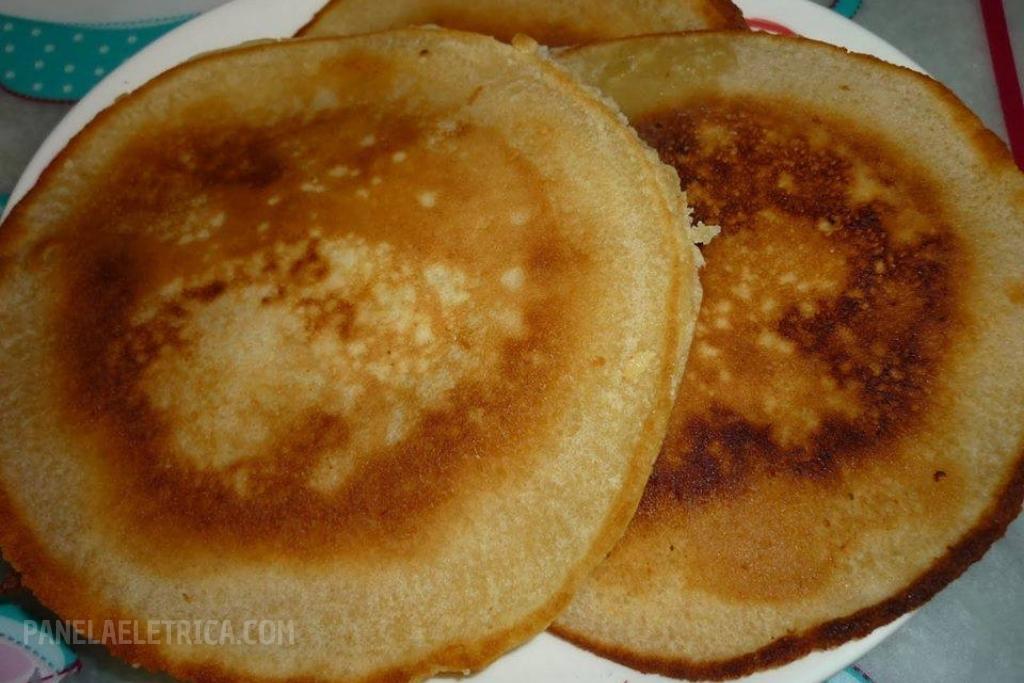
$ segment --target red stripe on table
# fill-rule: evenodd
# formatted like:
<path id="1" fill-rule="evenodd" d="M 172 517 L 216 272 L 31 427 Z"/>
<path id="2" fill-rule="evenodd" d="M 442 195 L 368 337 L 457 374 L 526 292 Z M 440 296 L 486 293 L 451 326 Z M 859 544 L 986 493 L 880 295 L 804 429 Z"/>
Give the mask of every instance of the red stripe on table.
<path id="1" fill-rule="evenodd" d="M 996 82 L 1012 153 L 1018 166 L 1024 171 L 1024 100 L 1014 58 L 1012 45 L 1010 39 L 1002 0 L 979 0 L 982 13 Z"/>

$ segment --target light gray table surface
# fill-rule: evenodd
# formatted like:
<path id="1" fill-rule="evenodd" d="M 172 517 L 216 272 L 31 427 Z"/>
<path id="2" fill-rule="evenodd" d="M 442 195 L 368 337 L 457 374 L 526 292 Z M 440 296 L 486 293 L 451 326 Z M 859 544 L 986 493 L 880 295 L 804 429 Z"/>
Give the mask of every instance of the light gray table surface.
<path id="1" fill-rule="evenodd" d="M 878 682 L 941 682 L 1024 683 L 1024 519 L 1019 519 L 983 559 L 917 613 L 908 624 L 861 660 L 858 665 Z M 1007 138 L 997 97 L 978 6 L 973 0 L 866 0 L 853 19 L 907 54 L 961 97 L 1003 139 Z M 29 101 L 0 91 L 0 195 L 9 192 L 36 148 L 68 109 L 68 105 Z M 84 680 L 106 683 L 117 681 L 149 681 L 155 678 L 112 663 L 98 648 L 88 648 L 82 653 L 86 660 L 104 659 L 102 679 L 94 667 L 86 667 Z M 1024 0 L 1006 0 L 1005 4 L 1020 73 L 1024 74 Z"/>

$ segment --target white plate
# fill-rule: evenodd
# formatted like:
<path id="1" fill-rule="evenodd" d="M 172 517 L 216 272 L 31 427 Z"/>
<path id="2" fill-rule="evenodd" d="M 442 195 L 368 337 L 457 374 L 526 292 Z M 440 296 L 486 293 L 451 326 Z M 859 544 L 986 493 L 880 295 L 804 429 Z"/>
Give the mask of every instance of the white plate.
<path id="1" fill-rule="evenodd" d="M 30 189 L 46 165 L 88 121 L 122 94 L 137 87 L 158 74 L 200 52 L 261 38 L 288 37 L 304 24 L 326 0 L 236 0 L 203 15 L 158 39 L 110 74 L 73 108 L 42 144 L 12 192 L 8 210 Z M 657 675 L 643 674 L 603 659 L 544 632 L 468 680 L 483 683 L 520 683 L 524 681 L 573 681 L 592 683 L 652 683 L 672 680 Z M 832 11 L 805 0 L 736 0 L 747 17 L 766 20 L 805 36 L 836 44 L 914 69 L 923 70 L 902 53 L 864 29 Z M 818 683 L 855 661 L 901 626 L 911 615 L 907 615 L 860 640 L 850 642 L 832 650 L 817 652 L 787 665 L 742 679 L 745 683 Z"/>

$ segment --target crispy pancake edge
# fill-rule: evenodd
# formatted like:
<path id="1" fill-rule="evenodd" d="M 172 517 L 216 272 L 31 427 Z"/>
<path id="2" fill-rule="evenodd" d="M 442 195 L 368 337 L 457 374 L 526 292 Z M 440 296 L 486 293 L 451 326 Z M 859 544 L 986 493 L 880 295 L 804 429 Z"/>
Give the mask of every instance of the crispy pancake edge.
<path id="1" fill-rule="evenodd" d="M 914 581 L 895 596 L 849 615 L 832 620 L 797 635 L 781 638 L 758 650 L 739 657 L 706 662 L 700 662 L 638 655 L 626 649 L 607 645 L 557 624 L 549 627 L 553 633 L 579 646 L 646 673 L 656 673 L 689 680 L 728 680 L 786 664 L 818 650 L 834 648 L 848 641 L 864 637 L 876 629 L 923 605 L 980 559 L 994 542 L 1003 537 L 1009 524 L 1017 517 L 1024 502 L 1024 448 L 1020 448 L 1015 470 L 999 498 L 971 533 L 954 546 Z"/>
<path id="2" fill-rule="evenodd" d="M 748 26 L 745 20 L 741 9 L 730 0 L 708 0 L 708 9 L 712 11 L 708 15 L 709 20 L 714 21 L 721 24 L 715 30 L 748 30 Z"/>
<path id="3" fill-rule="evenodd" d="M 714 24 L 710 30 L 747 30 L 748 28 L 741 10 L 730 0 L 708 0 L 703 13 L 709 22 Z M 294 33 L 295 37 L 303 37 L 331 11 L 346 0 L 330 0 L 322 7 L 301 27 Z"/>

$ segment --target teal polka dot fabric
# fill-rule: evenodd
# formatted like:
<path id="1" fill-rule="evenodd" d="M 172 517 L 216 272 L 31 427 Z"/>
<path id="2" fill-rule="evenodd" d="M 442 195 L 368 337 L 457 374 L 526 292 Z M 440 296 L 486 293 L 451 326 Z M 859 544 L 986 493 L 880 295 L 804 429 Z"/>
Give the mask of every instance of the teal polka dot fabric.
<path id="1" fill-rule="evenodd" d="M 36 99 L 59 101 L 73 101 L 79 99 L 94 85 L 123 61 L 147 44 L 189 19 L 191 15 L 135 23 L 115 24 L 63 24 L 33 20 L 0 14 L 0 86 L 15 94 Z"/>

